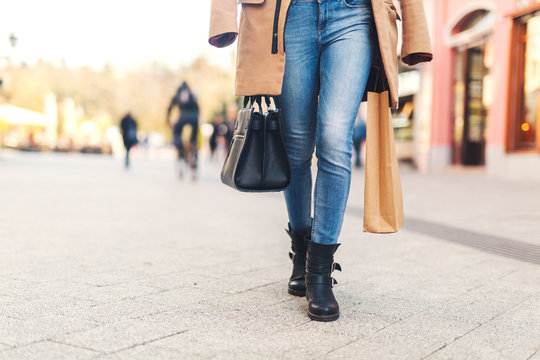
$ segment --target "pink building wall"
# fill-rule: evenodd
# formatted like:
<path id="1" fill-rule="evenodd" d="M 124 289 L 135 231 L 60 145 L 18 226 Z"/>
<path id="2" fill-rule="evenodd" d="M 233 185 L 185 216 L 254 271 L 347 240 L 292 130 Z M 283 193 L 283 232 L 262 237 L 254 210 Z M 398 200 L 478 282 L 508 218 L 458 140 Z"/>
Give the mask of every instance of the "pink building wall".
<path id="1" fill-rule="evenodd" d="M 430 121 L 429 126 L 424 126 L 430 137 L 424 150 L 417 152 L 415 160 L 420 171 L 436 170 L 451 165 L 452 154 L 454 91 L 453 87 L 454 71 L 454 51 L 447 43 L 449 24 L 455 24 L 468 10 L 481 7 L 491 9 L 495 15 L 492 33 L 487 36 L 492 41 L 493 61 L 490 71 L 492 88 L 487 120 L 485 158 L 487 173 L 496 177 L 517 179 L 526 178 L 540 180 L 540 155 L 528 153 L 506 152 L 507 129 L 509 102 L 509 88 L 512 45 L 511 41 L 513 18 L 509 15 L 518 9 L 518 0 L 425 0 L 434 53 L 434 60 L 424 68 L 424 78 L 429 80 L 429 85 L 424 87 L 428 93 L 422 95 L 422 100 L 431 101 L 431 110 L 426 114 Z M 540 2 L 540 0 L 519 0 L 522 9 Z"/>
<path id="2" fill-rule="evenodd" d="M 432 147 L 451 147 L 452 143 L 453 121 L 453 89 L 454 61 L 453 50 L 445 44 L 445 32 L 448 25 L 464 8 L 476 4 L 468 0 L 435 0 L 432 26 L 433 32 L 432 39 L 435 56 L 433 62 L 433 102 L 431 140 Z M 493 80 L 493 102 L 488 115 L 487 132 L 487 146 L 505 147 L 507 110 L 508 73 L 510 64 L 510 41 L 512 20 L 507 15 L 515 9 L 515 2 L 507 0 L 487 0 L 476 2 L 480 5 L 485 4 L 491 4 L 495 9 L 496 16 L 494 29 L 492 35 L 495 61 L 491 73 Z"/>
<path id="3" fill-rule="evenodd" d="M 444 24 L 446 24 L 448 17 L 447 1 L 435 0 L 434 13 L 434 17 L 432 25 L 433 32 L 432 37 L 434 56 L 432 67 L 433 75 L 433 96 L 431 138 L 431 142 L 432 146 L 450 146 L 452 137 L 451 133 L 452 119 L 452 86 L 453 68 L 452 51 L 444 43 Z M 455 2 L 462 2 L 457 0 Z"/>
<path id="4" fill-rule="evenodd" d="M 506 15 L 515 9 L 515 5 L 513 1 L 498 0 L 496 5 L 497 7 L 497 14 L 493 34 L 495 63 L 492 72 L 494 88 L 494 100 L 489 113 L 488 120 L 487 146 L 496 146 L 505 147 L 507 129 L 506 128 L 508 108 L 509 71 L 510 67 L 512 19 Z"/>

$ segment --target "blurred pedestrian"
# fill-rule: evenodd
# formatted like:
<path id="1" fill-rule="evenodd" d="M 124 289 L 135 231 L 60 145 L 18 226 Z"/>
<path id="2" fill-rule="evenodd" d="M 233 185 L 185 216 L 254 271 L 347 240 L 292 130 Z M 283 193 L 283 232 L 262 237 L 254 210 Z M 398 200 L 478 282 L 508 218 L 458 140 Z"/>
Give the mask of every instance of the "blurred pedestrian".
<path id="1" fill-rule="evenodd" d="M 284 192 L 290 221 L 288 231 L 292 241 L 293 272 L 288 287 L 290 295 L 306 296 L 308 302 L 307 311 L 310 318 L 317 321 L 333 321 L 339 317 L 339 306 L 334 296 L 332 270 L 341 268 L 334 261 L 348 197 L 351 178 L 352 131 L 358 109 L 367 87 L 370 91 L 383 92 L 382 88 L 390 90 L 389 106 L 396 107 L 398 99 L 397 84 L 398 69 L 396 52 L 398 41 L 397 21 L 400 15 L 392 0 L 299 0 L 267 1 L 254 6 L 249 0 L 243 3 L 239 29 L 236 20 L 236 1 L 224 0 L 213 0 L 209 43 L 222 48 L 230 44 L 239 36 L 236 78 L 236 95 L 277 95 L 276 104 L 282 111 L 285 137 L 291 169 L 291 186 Z M 402 60 L 409 65 L 432 59 L 431 48 L 422 0 L 400 0 L 404 16 Z M 315 147 L 318 160 L 318 169 L 313 200 L 314 215 L 311 219 L 312 189 L 311 162 Z M 389 110 L 383 106 L 383 113 Z M 387 86 L 375 86 L 382 83 Z"/>
<path id="2" fill-rule="evenodd" d="M 226 114 L 225 123 L 226 124 L 228 128 L 228 133 L 225 135 L 226 145 L 227 150 L 230 146 L 234 133 L 235 128 L 235 124 L 238 112 L 238 106 L 234 103 L 232 103 L 227 106 L 226 110 Z"/>
<path id="3" fill-rule="evenodd" d="M 129 111 L 121 120 L 120 125 L 121 133 L 123 138 L 124 146 L 126 151 L 125 160 L 125 167 L 126 169 L 130 167 L 130 151 L 132 147 L 138 143 L 137 136 L 137 123 Z"/>
<path id="4" fill-rule="evenodd" d="M 225 124 L 223 114 L 215 114 L 213 122 L 213 132 L 209 139 L 209 143 L 211 152 L 211 157 L 213 160 L 217 149 L 219 151 L 220 144 L 225 149 L 228 142 L 226 138 L 229 133 L 229 127 Z"/>
<path id="5" fill-rule="evenodd" d="M 178 120 L 172 127 L 173 131 L 173 143 L 177 151 L 180 178 L 183 177 L 183 169 L 185 164 L 192 170 L 192 179 L 195 180 L 197 175 L 198 150 L 199 112 L 199 107 L 195 96 L 185 81 L 183 82 L 172 99 L 168 108 L 167 115 L 167 124 L 171 127 L 171 120 L 170 118 L 172 110 L 176 107 L 179 109 L 180 113 Z M 181 134 L 186 126 L 191 127 L 191 134 L 188 142 L 185 145 Z"/>
<path id="6" fill-rule="evenodd" d="M 362 164 L 361 163 L 361 150 L 363 142 L 366 140 L 366 123 L 363 117 L 359 112 L 357 116 L 355 124 L 353 130 L 353 148 L 355 153 L 354 156 L 354 164 L 356 168 L 361 168 Z"/>

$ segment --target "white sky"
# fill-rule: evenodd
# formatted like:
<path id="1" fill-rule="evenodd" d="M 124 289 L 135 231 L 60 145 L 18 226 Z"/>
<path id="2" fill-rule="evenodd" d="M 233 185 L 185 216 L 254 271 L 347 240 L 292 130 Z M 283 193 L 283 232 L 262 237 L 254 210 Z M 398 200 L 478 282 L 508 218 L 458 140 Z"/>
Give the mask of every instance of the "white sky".
<path id="1" fill-rule="evenodd" d="M 235 45 L 225 49 L 215 49 L 208 44 L 207 39 L 209 19 L 210 0 L 16 0 L 2 0 L 0 20 L 0 58 L 9 55 L 16 59 L 31 63 L 40 58 L 57 62 L 64 59 L 69 66 L 89 65 L 99 67 L 108 62 L 117 66 L 130 67 L 157 60 L 175 68 L 179 65 L 188 63 L 198 56 L 204 55 L 214 62 L 226 66 L 231 66 L 231 53 Z M 13 32 L 18 38 L 18 45 L 14 52 L 10 49 L 8 37 Z"/>

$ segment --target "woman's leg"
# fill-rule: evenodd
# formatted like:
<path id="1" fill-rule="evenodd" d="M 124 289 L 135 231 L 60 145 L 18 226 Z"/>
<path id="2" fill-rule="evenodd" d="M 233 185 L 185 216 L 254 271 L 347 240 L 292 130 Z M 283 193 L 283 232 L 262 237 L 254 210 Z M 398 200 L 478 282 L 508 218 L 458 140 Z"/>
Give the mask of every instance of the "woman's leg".
<path id="1" fill-rule="evenodd" d="M 286 63 L 282 93 L 276 100 L 278 106 L 282 111 L 285 139 L 291 170 L 291 184 L 285 192 L 285 197 L 289 218 L 289 228 L 287 232 L 291 238 L 291 258 L 293 262 L 293 270 L 288 285 L 288 292 L 293 295 L 300 296 L 305 296 L 305 272 L 307 243 L 308 237 L 311 233 L 311 212 L 312 186 L 311 165 L 315 142 L 317 102 L 319 89 L 318 69 L 319 63 L 319 56 L 317 26 L 318 6 L 315 0 L 302 1 L 292 0 L 289 10 L 285 30 Z"/>
<path id="2" fill-rule="evenodd" d="M 308 244 L 305 281 L 308 304 L 308 316 L 315 321 L 333 321 L 339 318 L 339 305 L 331 289 L 334 283 L 331 274 L 334 269 L 341 270 L 340 266 L 334 263 L 334 254 L 338 247 L 337 240 L 340 233 L 350 186 L 352 145 L 352 131 L 354 123 L 371 67 L 372 53 L 371 11 L 370 0 L 324 1 L 320 1 L 321 29 L 320 93 L 318 113 L 316 143 L 318 163 L 318 170 L 314 196 L 314 214 L 312 240 Z M 350 7 L 353 2 L 360 7 Z"/>
<path id="3" fill-rule="evenodd" d="M 317 113 L 317 100 L 319 89 L 318 73 L 319 57 L 317 26 L 318 6 L 316 1 L 293 1 L 289 10 L 285 31 L 286 62 L 282 93 L 275 101 L 282 112 L 285 139 L 291 170 L 291 185 L 285 192 L 285 196 L 289 218 L 291 232 L 300 234 L 311 228 L 311 199 L 312 189 L 311 162 L 314 150 Z"/>
<path id="4" fill-rule="evenodd" d="M 125 146 L 126 151 L 125 162 L 125 167 L 126 169 L 129 168 L 130 164 L 129 154 L 131 146 L 127 145 L 128 146 Z"/>
<path id="5" fill-rule="evenodd" d="M 330 3 L 330 22 L 321 37 L 322 49 L 320 67 L 320 96 L 318 110 L 316 145 L 318 162 L 318 170 L 314 196 L 313 242 L 323 244 L 336 244 L 340 233 L 350 187 L 352 146 L 352 132 L 357 112 L 360 105 L 371 67 L 373 48 L 372 12 L 369 6 L 350 8 L 342 1 Z M 368 4 L 370 0 L 362 0 Z"/>

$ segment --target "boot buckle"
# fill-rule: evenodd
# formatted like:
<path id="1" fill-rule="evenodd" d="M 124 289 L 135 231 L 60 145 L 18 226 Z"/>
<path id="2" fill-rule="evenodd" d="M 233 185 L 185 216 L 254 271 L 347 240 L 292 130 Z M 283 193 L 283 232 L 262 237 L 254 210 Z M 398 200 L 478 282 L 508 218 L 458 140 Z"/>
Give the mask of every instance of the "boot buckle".
<path id="1" fill-rule="evenodd" d="M 341 265 L 338 263 L 333 263 L 332 266 L 332 272 L 336 270 L 341 271 L 342 271 Z"/>

